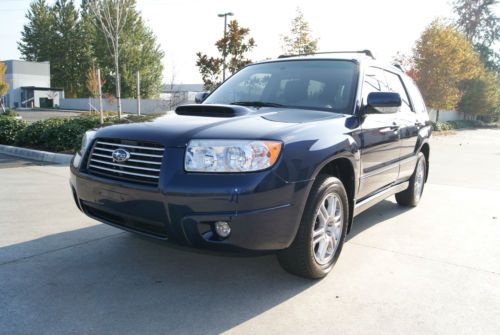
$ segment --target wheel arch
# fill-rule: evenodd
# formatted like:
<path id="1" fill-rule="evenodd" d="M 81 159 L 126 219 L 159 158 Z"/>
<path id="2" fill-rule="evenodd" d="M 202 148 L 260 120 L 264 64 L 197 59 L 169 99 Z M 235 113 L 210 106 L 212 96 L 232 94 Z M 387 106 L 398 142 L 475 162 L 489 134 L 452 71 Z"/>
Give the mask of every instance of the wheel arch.
<path id="1" fill-rule="evenodd" d="M 420 149 L 420 153 L 421 152 L 424 154 L 426 162 L 426 168 L 425 181 L 427 182 L 428 177 L 429 173 L 429 166 L 430 150 L 430 146 L 428 142 L 427 141 L 423 143 Z"/>
<path id="2" fill-rule="evenodd" d="M 347 234 L 350 230 L 353 219 L 354 202 L 356 191 L 358 184 L 357 171 L 354 158 L 343 156 L 337 156 L 326 162 L 325 162 L 317 172 L 315 178 L 321 174 L 325 174 L 333 176 L 339 179 L 343 184 L 347 194 L 349 207 L 349 212 L 348 227 Z"/>

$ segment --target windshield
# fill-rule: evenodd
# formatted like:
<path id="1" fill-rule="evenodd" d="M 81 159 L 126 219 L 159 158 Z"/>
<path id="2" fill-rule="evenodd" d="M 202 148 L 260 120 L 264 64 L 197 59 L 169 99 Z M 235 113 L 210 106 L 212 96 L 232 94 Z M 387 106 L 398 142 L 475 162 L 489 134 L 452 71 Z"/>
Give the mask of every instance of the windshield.
<path id="1" fill-rule="evenodd" d="M 204 102 L 211 104 L 234 104 L 259 107 L 285 107 L 333 111 L 338 113 L 351 114 L 353 105 L 357 74 L 357 66 L 355 62 L 339 60 L 301 60 L 297 61 L 290 61 L 274 62 L 252 65 L 245 68 L 234 75 L 213 92 Z"/>

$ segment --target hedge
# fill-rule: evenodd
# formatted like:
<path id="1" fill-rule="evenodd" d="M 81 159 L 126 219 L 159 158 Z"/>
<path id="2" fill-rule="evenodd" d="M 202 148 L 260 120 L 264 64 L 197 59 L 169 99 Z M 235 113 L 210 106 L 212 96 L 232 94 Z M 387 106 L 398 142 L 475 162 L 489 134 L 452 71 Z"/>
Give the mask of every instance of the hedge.
<path id="1" fill-rule="evenodd" d="M 447 131 L 457 129 L 471 128 L 480 127 L 484 126 L 484 123 L 480 121 L 476 120 L 455 120 L 457 121 L 437 122 L 432 122 L 433 130 L 438 131 Z"/>
<path id="2" fill-rule="evenodd" d="M 10 145 L 16 143 L 16 135 L 20 133 L 24 129 L 26 128 L 27 124 L 24 120 L 18 119 L 9 116 L 3 117 L 3 115 L 0 119 L 0 144 L 5 144 Z"/>
<path id="3" fill-rule="evenodd" d="M 71 118 L 53 118 L 45 120 L 37 121 L 28 125 L 25 121 L 17 119 L 11 116 L 0 115 L 0 144 L 15 145 L 56 152 L 76 152 L 80 147 L 83 134 L 88 130 L 100 127 L 99 121 L 99 117 L 94 115 Z M 155 115 L 139 116 L 130 116 L 126 118 L 120 119 L 114 116 L 105 118 L 104 126 L 120 123 L 127 123 L 151 121 L 160 115 L 156 114 Z"/>

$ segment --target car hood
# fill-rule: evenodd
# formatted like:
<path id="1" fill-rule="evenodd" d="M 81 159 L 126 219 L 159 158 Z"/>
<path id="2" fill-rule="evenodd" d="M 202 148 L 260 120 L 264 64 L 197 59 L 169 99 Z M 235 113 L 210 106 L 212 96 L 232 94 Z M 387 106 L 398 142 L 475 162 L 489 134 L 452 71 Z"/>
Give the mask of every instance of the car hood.
<path id="1" fill-rule="evenodd" d="M 172 112 L 151 122 L 116 125 L 102 128 L 98 131 L 97 136 L 101 138 L 109 138 L 126 139 L 158 142 L 171 147 L 184 147 L 192 139 L 272 139 L 281 140 L 292 128 L 299 127 L 303 124 L 329 119 L 340 118 L 344 115 L 331 112 L 312 110 L 281 108 L 269 108 L 249 108 L 246 114 L 228 117 L 191 115 L 179 115 Z"/>

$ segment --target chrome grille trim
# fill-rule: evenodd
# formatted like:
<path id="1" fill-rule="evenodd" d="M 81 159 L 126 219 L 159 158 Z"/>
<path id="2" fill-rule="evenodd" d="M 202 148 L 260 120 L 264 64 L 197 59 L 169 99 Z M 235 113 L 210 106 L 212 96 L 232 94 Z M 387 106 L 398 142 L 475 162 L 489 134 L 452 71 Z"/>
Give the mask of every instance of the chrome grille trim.
<path id="1" fill-rule="evenodd" d="M 130 162 L 144 163 L 147 164 L 161 165 L 161 162 L 148 161 L 144 160 L 132 159 L 127 160 Z M 99 154 L 94 152 L 92 156 L 94 156 L 106 158 L 110 158 L 110 156 L 109 155 L 105 155 Z"/>
<path id="2" fill-rule="evenodd" d="M 108 139 L 97 139 L 94 143 L 87 162 L 87 171 L 100 177 L 108 178 L 152 186 L 156 186 L 159 181 L 164 150 L 165 150 L 160 144 L 130 140 Z M 129 159 L 123 162 L 116 162 L 113 158 L 112 153 L 119 148 L 126 150 L 130 153 Z"/>
<path id="3" fill-rule="evenodd" d="M 102 144 L 106 145 L 119 147 L 132 148 L 146 150 L 151 150 L 162 151 L 162 153 L 164 149 L 163 148 L 149 147 L 140 146 L 121 144 L 117 143 L 113 143 L 102 141 L 97 141 L 96 144 Z"/>
<path id="4" fill-rule="evenodd" d="M 143 174 L 130 172 L 122 171 L 120 171 L 120 173 L 130 175 L 143 177 L 159 179 L 159 176 L 155 176 Z M 90 167 L 103 170 L 112 172 L 116 172 L 116 170 L 90 164 L 89 167 Z"/>
<path id="5" fill-rule="evenodd" d="M 147 168 L 143 167 L 136 166 L 132 165 L 123 164 L 108 162 L 91 158 L 91 162 L 94 162 L 101 163 L 114 166 L 127 168 L 128 169 L 132 169 L 148 171 L 160 172 L 160 169 Z"/>

